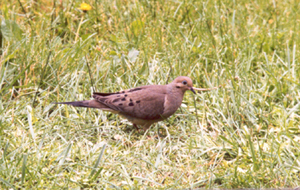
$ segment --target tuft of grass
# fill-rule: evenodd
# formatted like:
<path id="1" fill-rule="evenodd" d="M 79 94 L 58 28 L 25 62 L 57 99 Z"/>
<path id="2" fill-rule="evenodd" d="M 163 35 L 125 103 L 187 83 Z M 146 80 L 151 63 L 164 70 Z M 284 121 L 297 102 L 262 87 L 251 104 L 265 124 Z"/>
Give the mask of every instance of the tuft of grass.
<path id="1" fill-rule="evenodd" d="M 16 189 L 49 188 L 122 188 L 126 189 L 153 188 L 159 189 L 172 188 L 291 188 L 299 187 L 300 156 L 299 77 L 299 11 L 300 5 L 298 1 L 219 1 L 213 0 L 203 1 L 119 1 L 89 1 L 92 9 L 84 12 L 80 9 L 81 1 L 0 1 L 1 20 L 0 35 L 0 187 Z M 218 90 L 194 95 L 187 93 L 179 111 L 166 121 L 156 124 L 144 135 L 133 130 L 129 122 L 113 114 L 95 110 L 52 105 L 51 102 L 89 99 L 93 91 L 111 92 L 148 84 L 166 84 L 179 75 L 191 76 L 196 87 L 210 87 L 222 85 Z M 90 71 L 95 85 L 91 84 Z"/>

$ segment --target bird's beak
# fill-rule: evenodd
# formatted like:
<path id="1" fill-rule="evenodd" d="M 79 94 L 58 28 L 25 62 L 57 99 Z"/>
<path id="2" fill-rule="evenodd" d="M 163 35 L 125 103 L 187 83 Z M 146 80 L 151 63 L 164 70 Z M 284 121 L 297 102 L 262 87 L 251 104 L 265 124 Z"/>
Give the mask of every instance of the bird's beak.
<path id="1" fill-rule="evenodd" d="M 193 88 L 194 87 L 190 87 L 190 89 L 195 95 L 196 93 Z"/>

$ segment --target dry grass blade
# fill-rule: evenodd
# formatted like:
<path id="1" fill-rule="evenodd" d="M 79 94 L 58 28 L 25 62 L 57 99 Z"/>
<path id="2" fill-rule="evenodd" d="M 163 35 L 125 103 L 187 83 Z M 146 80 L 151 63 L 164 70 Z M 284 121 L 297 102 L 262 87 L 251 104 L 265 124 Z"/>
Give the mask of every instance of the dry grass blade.
<path id="1" fill-rule="evenodd" d="M 199 91 L 208 91 L 217 89 L 223 86 L 220 85 L 219 87 L 207 88 L 197 88 L 193 87 L 194 90 Z"/>

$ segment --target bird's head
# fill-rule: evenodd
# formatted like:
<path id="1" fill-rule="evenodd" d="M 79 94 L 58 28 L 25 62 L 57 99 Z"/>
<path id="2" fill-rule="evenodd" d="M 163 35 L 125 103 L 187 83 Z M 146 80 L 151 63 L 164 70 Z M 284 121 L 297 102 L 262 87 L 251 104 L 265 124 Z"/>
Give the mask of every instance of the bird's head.
<path id="1" fill-rule="evenodd" d="M 174 83 L 176 88 L 180 89 L 184 92 L 188 90 L 191 90 L 194 94 L 195 92 L 193 88 L 193 84 L 192 80 L 188 77 L 184 76 L 180 76 L 176 78 L 172 83 Z"/>
<path id="2" fill-rule="evenodd" d="M 183 93 L 184 92 L 188 90 L 190 90 L 195 94 L 196 92 L 194 91 L 208 91 L 213 89 L 217 89 L 219 87 L 207 88 L 197 88 L 193 87 L 193 83 L 191 79 L 189 77 L 185 76 L 180 76 L 176 78 L 172 83 L 176 85 L 174 86 L 178 89 L 181 89 Z"/>

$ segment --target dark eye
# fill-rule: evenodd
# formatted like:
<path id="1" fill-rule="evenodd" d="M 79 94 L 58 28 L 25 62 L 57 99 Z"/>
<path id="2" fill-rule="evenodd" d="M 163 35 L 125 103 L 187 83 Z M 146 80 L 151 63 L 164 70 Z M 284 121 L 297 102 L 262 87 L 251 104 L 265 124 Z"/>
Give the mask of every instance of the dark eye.
<path id="1" fill-rule="evenodd" d="M 183 83 L 181 84 L 187 85 L 187 81 L 185 80 L 181 82 Z"/>

